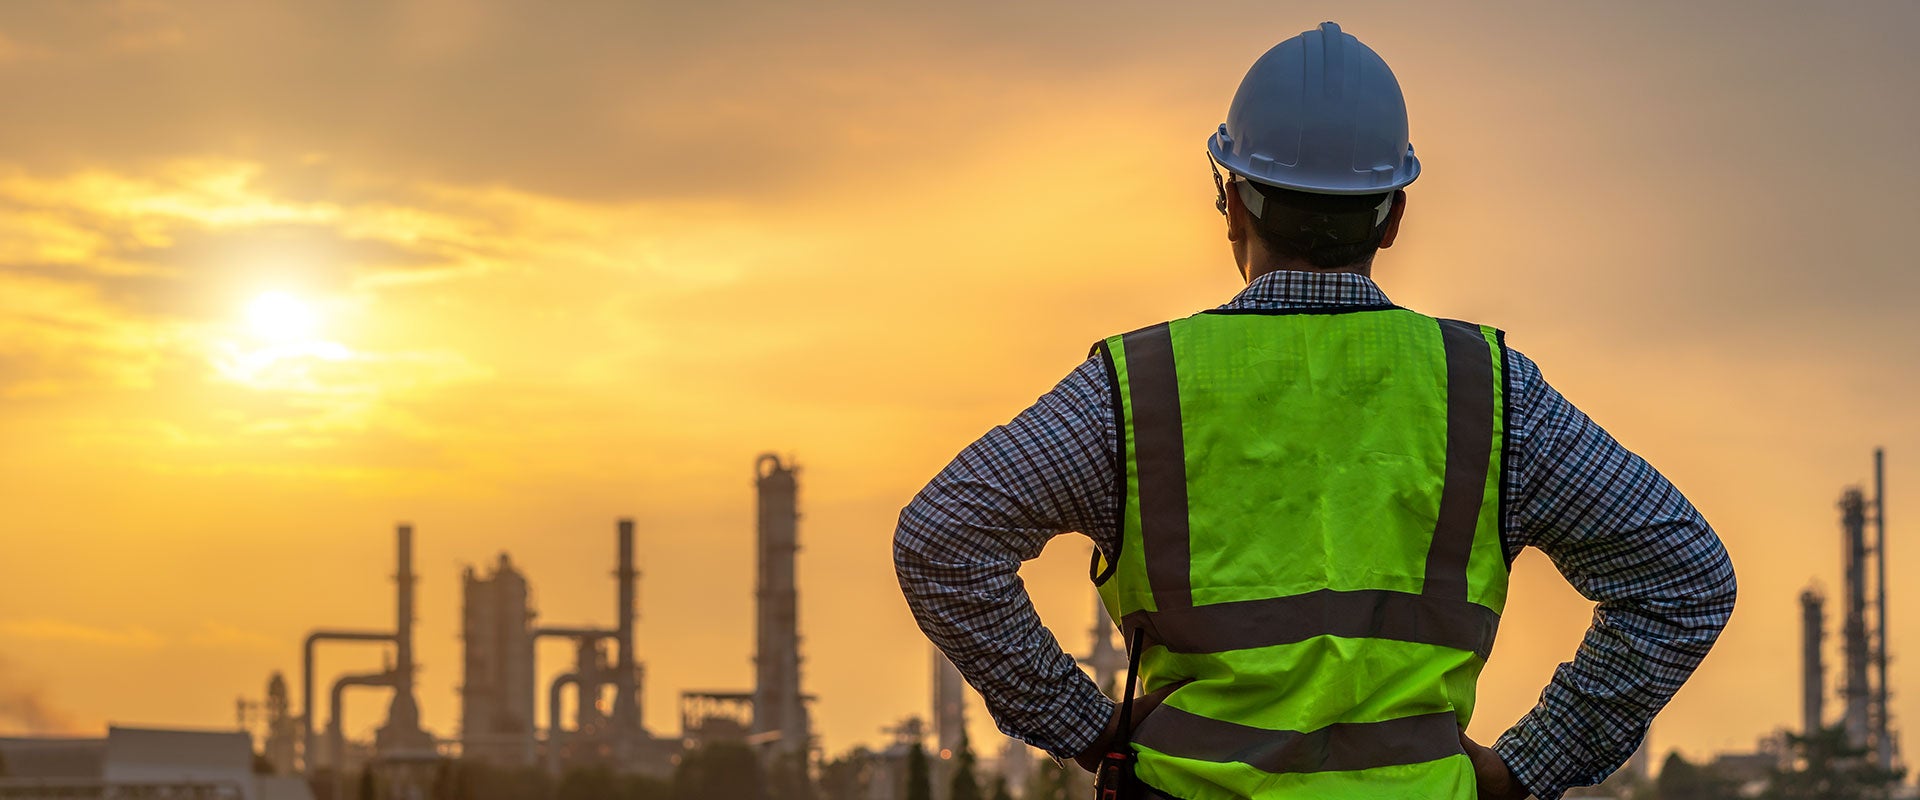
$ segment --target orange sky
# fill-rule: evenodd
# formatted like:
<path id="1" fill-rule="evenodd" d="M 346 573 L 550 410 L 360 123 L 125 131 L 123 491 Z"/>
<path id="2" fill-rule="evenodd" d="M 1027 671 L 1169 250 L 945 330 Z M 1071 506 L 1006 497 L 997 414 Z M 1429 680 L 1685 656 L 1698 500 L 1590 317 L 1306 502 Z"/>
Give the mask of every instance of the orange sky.
<path id="1" fill-rule="evenodd" d="M 19 711 L 31 697 L 52 729 L 97 733 L 105 722 L 218 725 L 277 668 L 297 679 L 299 639 L 311 627 L 389 624 L 392 524 L 417 525 L 423 713 L 439 734 L 457 729 L 459 569 L 507 549 L 530 575 L 543 622 L 608 622 L 613 518 L 638 520 L 647 724 L 672 733 L 680 690 L 745 687 L 751 682 L 751 466 L 763 449 L 795 454 L 803 465 L 802 617 L 808 686 L 828 751 L 879 739 L 878 727 L 926 707 L 927 650 L 897 593 L 888 548 L 896 510 L 961 446 L 1053 385 L 1097 338 L 1222 302 L 1237 289 L 1201 152 L 1245 68 L 1268 45 L 1330 17 L 1378 49 L 1401 77 L 1422 163 L 1399 244 L 1376 264 L 1379 282 L 1402 305 L 1502 326 L 1565 395 L 1672 477 L 1725 536 L 1741 575 L 1740 611 L 1707 665 L 1656 724 L 1657 748 L 1732 749 L 1797 718 L 1797 590 L 1814 577 L 1838 590 L 1838 491 L 1867 477 L 1872 445 L 1889 447 L 1893 576 L 1920 566 L 1920 545 L 1897 546 L 1920 513 L 1920 431 L 1905 399 L 1920 389 L 1916 274 L 1902 232 L 1920 201 L 1912 3 L 1477 4 L 1470 13 L 1418 4 L 1246 3 L 1177 10 L 1148 3 L 759 6 L 744 4 L 203 4 L 128 1 L 0 6 L 0 632 L 0 735 L 28 728 Z M 1589 611 L 1543 558 L 1524 556 L 1473 732 L 1490 738 L 1528 707 L 1555 663 L 1571 655 Z M 1026 575 L 1045 617 L 1078 650 L 1092 618 L 1081 537 L 1064 537 Z M 315 330 L 277 341 L 247 323 L 250 300 L 283 291 L 314 309 Z M 1920 662 L 1903 621 L 1893 635 L 1897 719 L 1920 722 Z M 326 673 L 378 666 L 377 648 L 324 654 Z M 1920 621 L 1920 596 L 1895 588 L 1892 618 Z M 378 702 L 350 705 L 350 730 L 374 726 Z"/>

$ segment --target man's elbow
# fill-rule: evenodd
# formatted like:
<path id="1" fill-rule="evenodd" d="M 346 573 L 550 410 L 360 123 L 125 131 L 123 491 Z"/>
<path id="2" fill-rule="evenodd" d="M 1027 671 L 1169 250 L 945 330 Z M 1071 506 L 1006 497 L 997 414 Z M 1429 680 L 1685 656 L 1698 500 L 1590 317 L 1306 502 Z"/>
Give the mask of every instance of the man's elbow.
<path id="1" fill-rule="evenodd" d="M 1708 600 L 1723 608 L 1730 615 L 1737 598 L 1737 580 L 1734 565 L 1730 555 L 1717 535 L 1709 529 L 1707 535 L 1713 537 L 1715 545 L 1714 556 L 1711 560 L 1708 572 L 1710 587 L 1705 593 Z"/>
<path id="2" fill-rule="evenodd" d="M 897 519 L 892 542 L 892 554 L 896 575 L 904 590 L 911 592 L 911 579 L 926 560 L 924 554 L 929 509 L 922 496 L 916 495 L 901 511 Z"/>
<path id="3" fill-rule="evenodd" d="M 1705 534 L 1713 539 L 1713 546 L 1686 593 L 1687 627 L 1692 629 L 1710 645 L 1716 639 L 1730 621 L 1737 599 L 1738 591 L 1736 573 L 1732 559 L 1713 531 L 1709 528 Z"/>

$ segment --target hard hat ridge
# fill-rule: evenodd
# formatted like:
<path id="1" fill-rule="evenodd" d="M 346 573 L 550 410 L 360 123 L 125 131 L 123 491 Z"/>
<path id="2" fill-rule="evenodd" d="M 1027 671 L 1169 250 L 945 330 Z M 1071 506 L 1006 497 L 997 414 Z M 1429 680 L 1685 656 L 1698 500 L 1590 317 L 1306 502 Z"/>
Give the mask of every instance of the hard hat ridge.
<path id="1" fill-rule="evenodd" d="M 1395 76 L 1377 53 L 1330 21 L 1273 46 L 1252 65 L 1236 92 L 1225 121 L 1208 140 L 1209 153 L 1224 169 L 1256 182 L 1315 194 L 1374 194 L 1402 188 L 1418 177 L 1419 165 L 1409 142 L 1405 101 Z"/>

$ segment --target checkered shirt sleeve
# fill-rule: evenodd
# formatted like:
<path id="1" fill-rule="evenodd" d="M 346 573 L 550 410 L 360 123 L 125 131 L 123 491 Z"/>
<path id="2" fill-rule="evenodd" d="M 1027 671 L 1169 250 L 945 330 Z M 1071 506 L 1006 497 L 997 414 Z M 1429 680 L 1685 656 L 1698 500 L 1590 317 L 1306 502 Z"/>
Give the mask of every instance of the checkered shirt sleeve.
<path id="1" fill-rule="evenodd" d="M 1507 505 L 1502 532 L 1509 560 L 1528 544 L 1544 551 L 1575 588 L 1598 605 L 1584 642 L 1572 661 L 1560 666 L 1535 707 L 1494 745 L 1520 781 L 1542 800 L 1555 800 L 1570 786 L 1594 784 L 1625 762 L 1645 735 L 1647 724 L 1697 666 L 1729 618 L 1735 593 L 1732 568 L 1721 542 L 1695 509 L 1654 469 L 1624 448 L 1546 384 L 1534 362 L 1509 350 L 1509 450 L 1502 482 Z M 1065 759 L 1083 750 L 1101 731 L 1114 708 L 1040 621 L 1017 573 L 1056 534 L 1078 530 L 1109 554 L 1118 544 L 1113 454 L 1117 439 L 1108 378 L 1098 360 L 1089 358 L 1027 410 L 965 448 L 901 513 L 894 544 L 897 578 L 918 625 L 983 696 L 1001 731 Z M 1227 307 L 1278 307 L 1385 303 L 1371 280 L 1355 275 L 1272 273 L 1257 279 Z"/>
<path id="2" fill-rule="evenodd" d="M 1568 787 L 1596 784 L 1624 763 L 1644 739 L 1648 724 L 1698 666 L 1730 618 L 1737 592 L 1732 564 L 1719 538 L 1695 508 L 1656 470 L 1622 446 L 1545 382 L 1537 366 L 1523 355 L 1509 351 L 1514 390 L 1510 458 L 1503 483 L 1507 509 L 1504 527 L 1509 560 L 1526 544 L 1542 550 L 1577 591 L 1597 604 L 1592 622 L 1573 660 L 1559 666 L 1535 706 L 1493 746 L 1524 785 L 1541 800 L 1556 800 Z"/>

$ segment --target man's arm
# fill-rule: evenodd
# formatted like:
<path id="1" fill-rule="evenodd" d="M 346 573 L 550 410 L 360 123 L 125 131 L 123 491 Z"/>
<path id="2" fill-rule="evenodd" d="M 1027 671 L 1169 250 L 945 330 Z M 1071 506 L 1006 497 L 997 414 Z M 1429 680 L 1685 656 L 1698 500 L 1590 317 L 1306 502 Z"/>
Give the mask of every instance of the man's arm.
<path id="1" fill-rule="evenodd" d="M 982 695 L 1001 730 L 1065 760 L 1084 750 L 1108 724 L 1114 707 L 1042 624 L 1017 573 L 1020 563 L 1038 556 L 1049 539 L 1062 532 L 1079 530 L 1104 543 L 1114 539 L 1112 416 L 1104 367 L 1092 358 L 1008 424 L 997 427 L 965 449 L 902 511 L 893 546 L 899 584 L 920 627 Z"/>
<path id="2" fill-rule="evenodd" d="M 1626 761 L 1645 736 L 1647 725 L 1697 667 L 1729 619 L 1736 598 L 1733 568 L 1721 541 L 1703 518 L 1661 474 L 1627 450 L 1548 385 L 1532 362 L 1516 352 L 1511 354 L 1515 438 L 1508 450 L 1517 479 L 1507 483 L 1508 527 L 1521 535 L 1508 541 L 1510 560 L 1522 543 L 1540 548 L 1580 594 L 1597 603 L 1593 621 L 1574 659 L 1559 666 L 1536 706 L 1493 746 L 1521 783 L 1541 800 L 1555 800 L 1570 786 L 1595 784 Z"/>

